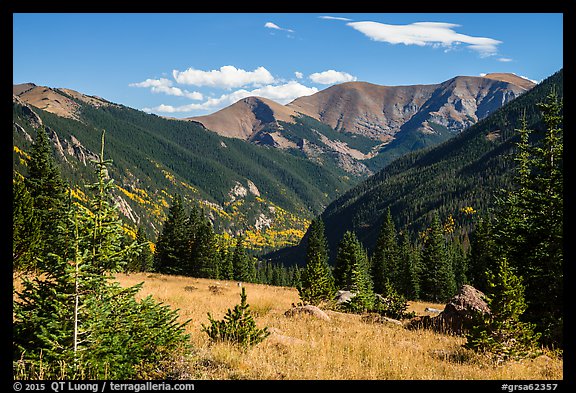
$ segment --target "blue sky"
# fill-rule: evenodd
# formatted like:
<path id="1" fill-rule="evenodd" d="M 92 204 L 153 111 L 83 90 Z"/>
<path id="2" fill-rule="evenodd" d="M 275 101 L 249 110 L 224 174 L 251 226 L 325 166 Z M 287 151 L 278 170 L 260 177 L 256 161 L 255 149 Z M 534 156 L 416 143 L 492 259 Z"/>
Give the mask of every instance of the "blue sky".
<path id="1" fill-rule="evenodd" d="M 435 84 L 459 75 L 479 76 L 484 73 L 509 72 L 539 81 L 563 67 L 563 15 L 558 13 L 476 13 L 348 14 L 276 13 L 162 14 L 13 14 L 13 82 L 70 88 L 86 94 L 100 96 L 110 101 L 161 115 L 181 118 L 211 113 L 249 95 L 263 96 L 284 104 L 302 95 L 308 95 L 342 81 L 363 81 L 385 85 Z"/>

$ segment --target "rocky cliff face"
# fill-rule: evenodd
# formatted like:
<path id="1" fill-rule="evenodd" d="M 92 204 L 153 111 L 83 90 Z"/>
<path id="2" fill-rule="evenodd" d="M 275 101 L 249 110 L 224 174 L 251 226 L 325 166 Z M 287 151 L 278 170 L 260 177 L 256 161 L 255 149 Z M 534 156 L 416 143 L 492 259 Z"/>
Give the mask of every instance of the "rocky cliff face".
<path id="1" fill-rule="evenodd" d="M 434 132 L 430 122 L 442 125 L 452 131 L 457 132 L 473 124 L 493 111 L 528 90 L 533 83 L 517 77 L 523 81 L 522 85 L 513 83 L 514 79 L 508 77 L 506 81 L 484 77 L 459 76 L 437 85 L 393 86 L 381 86 L 363 82 L 350 82 L 334 86 L 310 96 L 299 98 L 286 105 L 295 111 L 309 116 L 329 125 L 336 130 L 359 134 L 385 141 L 400 131 L 402 126 L 414 118 L 418 121 L 414 126 L 425 132 Z"/>

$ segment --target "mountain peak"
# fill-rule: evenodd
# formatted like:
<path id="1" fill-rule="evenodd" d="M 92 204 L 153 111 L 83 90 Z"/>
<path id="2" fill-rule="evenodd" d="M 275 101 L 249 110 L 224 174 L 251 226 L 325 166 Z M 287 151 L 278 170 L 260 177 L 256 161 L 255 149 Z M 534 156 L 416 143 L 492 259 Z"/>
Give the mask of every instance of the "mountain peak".
<path id="1" fill-rule="evenodd" d="M 485 78 L 506 82 L 514 84 L 523 88 L 527 90 L 530 89 L 536 85 L 534 82 L 523 77 L 517 75 L 513 73 L 490 73 L 483 76 Z"/>
<path id="2" fill-rule="evenodd" d="M 74 99 L 87 103 L 95 107 L 114 105 L 111 103 L 98 97 L 86 95 L 70 89 L 62 88 L 52 88 L 44 86 L 39 86 L 33 83 L 25 83 L 21 84 L 13 85 L 13 95 L 25 103 L 59 116 L 78 120 L 78 112 L 79 104 Z"/>
<path id="3" fill-rule="evenodd" d="M 188 118 L 184 119 L 201 123 L 208 129 L 226 137 L 233 137 L 248 140 L 259 131 L 267 124 L 278 121 L 293 122 L 292 116 L 299 115 L 293 110 L 272 100 L 262 97 L 254 96 L 250 96 L 239 100 L 235 103 L 212 114 Z"/>

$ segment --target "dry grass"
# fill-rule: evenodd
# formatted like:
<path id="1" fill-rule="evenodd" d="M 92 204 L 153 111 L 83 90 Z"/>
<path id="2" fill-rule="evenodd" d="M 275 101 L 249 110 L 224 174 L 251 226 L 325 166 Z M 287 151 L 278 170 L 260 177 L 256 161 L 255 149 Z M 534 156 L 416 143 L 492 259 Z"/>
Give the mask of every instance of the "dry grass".
<path id="1" fill-rule="evenodd" d="M 290 318 L 283 315 L 299 299 L 296 289 L 244 283 L 248 302 L 255 315 L 258 327 L 268 326 L 274 333 L 263 342 L 246 352 L 227 344 L 212 344 L 201 328 L 201 323 L 208 324 L 207 312 L 217 319 L 221 319 L 227 310 L 240 302 L 240 289 L 235 282 L 149 274 L 118 275 L 117 280 L 126 287 L 145 281 L 141 295 L 151 295 L 158 300 L 179 309 L 182 320 L 192 319 L 187 327 L 195 352 L 182 365 L 194 379 L 310 379 L 331 380 L 335 379 L 394 380 L 455 380 L 530 379 L 535 380 L 562 379 L 562 360 L 550 354 L 535 359 L 496 365 L 483 356 L 462 348 L 464 338 L 441 335 L 428 331 L 409 331 L 395 325 L 365 323 L 359 315 L 328 312 L 331 322 L 324 321 L 305 316 Z M 443 309 L 442 305 L 430 303 L 412 302 L 409 309 L 422 316 L 426 307 Z"/>

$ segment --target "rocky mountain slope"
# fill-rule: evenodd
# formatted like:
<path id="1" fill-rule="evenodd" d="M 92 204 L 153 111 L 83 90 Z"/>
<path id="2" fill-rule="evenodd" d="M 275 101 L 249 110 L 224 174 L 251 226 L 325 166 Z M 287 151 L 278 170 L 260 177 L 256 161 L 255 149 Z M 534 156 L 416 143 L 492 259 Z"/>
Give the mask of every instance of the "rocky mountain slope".
<path id="1" fill-rule="evenodd" d="M 269 100 L 257 97 L 249 97 L 213 114 L 189 119 L 201 123 L 209 129 L 223 136 L 233 137 L 282 149 L 314 159 L 323 156 L 345 170 L 352 174 L 370 174 L 403 153 L 444 141 L 534 87 L 534 83 L 513 74 L 493 73 L 481 77 L 459 76 L 438 84 L 405 86 L 384 86 L 363 82 L 349 82 L 335 85 L 312 95 L 298 98 L 287 105 L 281 105 Z M 318 134 L 319 138 L 302 135 L 294 138 L 289 128 L 303 121 Z M 360 138 L 369 145 L 368 151 L 361 151 L 348 141 L 351 137 Z M 329 136 L 319 124 L 326 125 L 337 132 Z"/>

